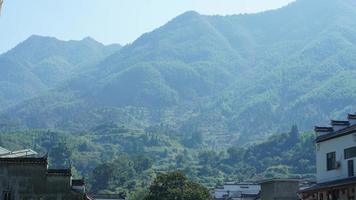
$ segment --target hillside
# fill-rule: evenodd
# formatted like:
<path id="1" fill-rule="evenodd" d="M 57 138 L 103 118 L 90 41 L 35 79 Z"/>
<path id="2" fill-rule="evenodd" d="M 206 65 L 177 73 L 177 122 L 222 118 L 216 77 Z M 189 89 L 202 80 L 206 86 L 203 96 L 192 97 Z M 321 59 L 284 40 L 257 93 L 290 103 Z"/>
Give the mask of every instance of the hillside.
<path id="1" fill-rule="evenodd" d="M 98 42 L 90 38 L 86 38 L 80 41 L 63 41 L 49 37 L 36 36 L 34 35 L 18 45 L 16 47 L 0 56 L 0 80 L 1 84 L 0 93 L 0 109 L 8 107 L 29 98 L 37 96 L 50 89 L 54 88 L 63 82 L 70 79 L 77 74 L 82 73 L 89 70 L 91 66 L 120 49 L 120 45 L 115 45 L 105 46 Z"/>
<path id="2" fill-rule="evenodd" d="M 244 143 L 273 132 L 279 132 L 295 124 L 302 129 L 309 129 L 314 125 L 330 118 L 336 118 L 356 110 L 355 89 L 356 81 L 356 4 L 350 0 L 299 0 L 281 9 L 261 13 L 227 16 L 206 16 L 193 12 L 187 12 L 150 33 L 146 33 L 131 44 L 94 65 L 84 73 L 80 73 L 51 91 L 19 104 L 1 113 L 2 121 L 16 122 L 19 127 L 42 128 L 53 128 L 71 130 L 86 130 L 101 123 L 110 122 L 125 124 L 130 127 L 143 129 L 156 124 L 167 124 L 173 126 L 176 134 L 189 135 L 199 132 L 203 134 L 219 147 L 219 140 L 227 140 L 231 143 Z M 68 58 L 75 66 L 87 66 L 87 63 L 75 60 Z M 32 81 L 44 85 L 40 76 Z"/>
<path id="3" fill-rule="evenodd" d="M 67 167 L 71 161 L 75 178 L 86 177 L 86 184 L 96 186 L 88 188 L 92 192 L 105 192 L 126 191 L 130 193 L 135 193 L 136 189 L 141 189 L 148 186 L 157 173 L 169 171 L 180 170 L 193 179 L 210 187 L 214 187 L 227 181 L 238 181 L 257 180 L 276 177 L 281 178 L 314 178 L 315 169 L 314 132 L 299 133 L 297 128 L 293 127 L 291 131 L 283 134 L 274 134 L 266 140 L 262 140 L 244 147 L 235 145 L 224 151 L 213 150 L 210 145 L 198 137 L 186 138 L 172 134 L 169 128 L 163 126 L 147 129 L 143 131 L 133 130 L 123 126 L 110 123 L 100 125 L 90 130 L 77 134 L 65 132 L 42 130 L 21 130 L 5 132 L 0 131 L 0 145 L 13 150 L 31 147 L 41 154 L 49 153 L 50 167 Z"/>

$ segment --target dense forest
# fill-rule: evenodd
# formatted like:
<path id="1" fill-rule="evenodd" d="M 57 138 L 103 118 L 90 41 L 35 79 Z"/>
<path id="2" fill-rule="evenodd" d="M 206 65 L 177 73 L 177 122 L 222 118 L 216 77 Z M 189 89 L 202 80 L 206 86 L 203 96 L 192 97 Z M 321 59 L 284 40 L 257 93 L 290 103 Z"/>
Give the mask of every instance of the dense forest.
<path id="1" fill-rule="evenodd" d="M 200 136 L 181 137 L 166 130 L 170 127 L 153 127 L 143 130 L 133 130 L 111 123 L 98 126 L 87 132 L 77 133 L 63 132 L 44 130 L 29 130 L 9 132 L 1 132 L 0 137 L 0 145 L 11 149 L 32 148 L 43 155 L 48 152 L 50 160 L 50 167 L 68 167 L 72 165 L 74 173 L 77 178 L 85 177 L 91 192 L 100 193 L 123 193 L 135 195 L 148 187 L 157 175 L 164 172 L 179 171 L 185 174 L 191 179 L 208 187 L 214 187 L 228 181 L 255 181 L 265 178 L 279 177 L 312 178 L 315 171 L 314 132 L 300 133 L 295 125 L 289 132 L 281 134 L 275 134 L 264 140 L 243 146 L 239 145 L 234 145 L 225 149 L 214 149 Z"/>

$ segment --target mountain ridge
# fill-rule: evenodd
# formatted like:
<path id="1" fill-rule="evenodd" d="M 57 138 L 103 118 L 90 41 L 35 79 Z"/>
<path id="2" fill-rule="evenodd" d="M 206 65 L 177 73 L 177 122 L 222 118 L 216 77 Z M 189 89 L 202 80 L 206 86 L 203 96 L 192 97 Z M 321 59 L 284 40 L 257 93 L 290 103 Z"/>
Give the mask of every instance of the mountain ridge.
<path id="1" fill-rule="evenodd" d="M 235 138 L 229 142 L 246 142 L 273 132 L 279 132 L 296 124 L 302 129 L 307 129 L 331 117 L 339 117 L 356 110 L 353 90 L 347 87 L 356 85 L 354 79 L 356 60 L 356 40 L 354 36 L 356 24 L 356 10 L 352 1 L 314 0 L 299 0 L 281 9 L 255 14 L 224 16 L 207 16 L 194 12 L 188 12 L 175 18 L 163 26 L 149 33 L 144 34 L 131 44 L 97 62 L 89 71 L 82 73 L 45 95 L 18 105 L 2 113 L 2 117 L 8 120 L 18 121 L 22 126 L 29 127 L 33 124 L 40 124 L 35 128 L 63 128 L 86 129 L 108 120 L 128 124 L 128 126 L 143 128 L 159 123 L 174 124 L 178 131 L 190 127 L 197 130 L 201 130 L 208 136 L 220 131 Z"/>
<path id="2" fill-rule="evenodd" d="M 118 46 L 105 46 L 95 40 L 87 38 L 79 41 L 65 41 L 59 40 L 53 37 L 48 37 L 33 35 L 10 50 L 0 56 L 0 78 L 2 85 L 12 85 L 13 89 L 9 88 L 1 88 L 0 94 L 4 100 L 0 102 L 0 109 L 8 107 L 29 98 L 37 96 L 50 89 L 54 88 L 62 82 L 69 79 L 79 71 L 85 71 L 100 60 L 108 56 L 121 48 Z M 17 74 L 17 77 L 12 75 Z M 14 94 L 16 98 L 12 97 Z"/>

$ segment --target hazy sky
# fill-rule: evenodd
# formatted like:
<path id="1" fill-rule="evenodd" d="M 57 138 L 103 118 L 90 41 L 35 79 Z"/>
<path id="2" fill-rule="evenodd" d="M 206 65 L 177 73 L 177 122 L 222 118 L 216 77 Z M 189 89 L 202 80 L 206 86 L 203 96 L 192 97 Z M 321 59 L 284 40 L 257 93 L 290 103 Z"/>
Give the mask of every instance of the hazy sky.
<path id="1" fill-rule="evenodd" d="M 188 10 L 195 10 L 202 14 L 218 14 L 222 15 L 257 12 L 281 7 L 293 1 L 294 0 L 4 0 L 2 15 L 0 18 L 0 52 L 6 51 L 33 34 L 51 36 L 66 40 L 73 39 L 81 39 L 87 36 L 90 36 L 104 44 L 117 43 L 125 44 L 133 41 L 142 34 L 152 30 L 164 24 L 176 16 Z"/>

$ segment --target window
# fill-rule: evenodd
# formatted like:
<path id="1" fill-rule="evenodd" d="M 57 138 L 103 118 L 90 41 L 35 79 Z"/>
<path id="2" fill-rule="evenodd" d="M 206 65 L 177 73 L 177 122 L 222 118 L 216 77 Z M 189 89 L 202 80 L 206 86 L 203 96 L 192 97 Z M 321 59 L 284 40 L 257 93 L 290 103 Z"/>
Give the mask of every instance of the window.
<path id="1" fill-rule="evenodd" d="M 323 193 L 320 193 L 319 200 L 323 200 Z"/>
<path id="2" fill-rule="evenodd" d="M 3 200 L 12 200 L 12 193 L 8 191 L 4 192 L 3 193 Z"/>
<path id="3" fill-rule="evenodd" d="M 352 148 L 348 148 L 344 150 L 344 158 L 347 159 L 351 158 L 356 157 L 356 147 L 350 147 Z"/>
<path id="4" fill-rule="evenodd" d="M 330 152 L 332 153 L 327 153 L 327 170 L 332 170 L 337 168 L 336 163 L 336 152 Z"/>

